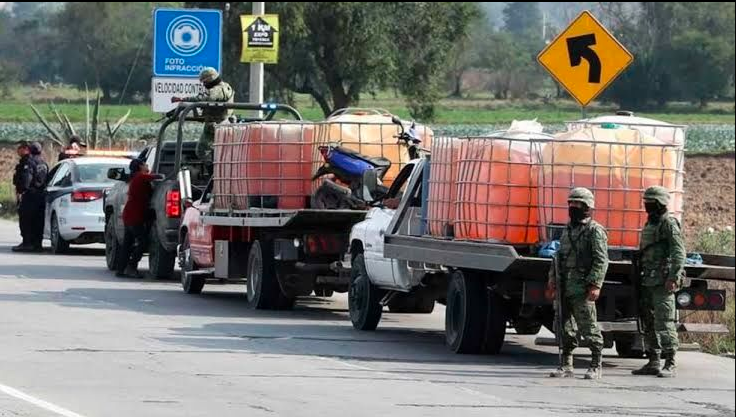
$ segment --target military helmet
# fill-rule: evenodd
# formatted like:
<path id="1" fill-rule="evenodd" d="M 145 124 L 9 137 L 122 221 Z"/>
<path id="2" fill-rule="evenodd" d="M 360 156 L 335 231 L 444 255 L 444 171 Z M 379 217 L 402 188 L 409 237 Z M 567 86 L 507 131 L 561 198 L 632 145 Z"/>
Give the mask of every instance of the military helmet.
<path id="1" fill-rule="evenodd" d="M 664 206 L 668 206 L 670 199 L 670 195 L 669 191 L 665 188 L 660 186 L 653 186 L 646 189 L 642 198 L 646 201 L 655 201 Z"/>
<path id="2" fill-rule="evenodd" d="M 217 79 L 219 75 L 218 71 L 214 68 L 210 67 L 206 67 L 200 72 L 199 77 L 200 82 L 205 83 L 210 83 Z"/>
<path id="3" fill-rule="evenodd" d="M 595 208 L 595 200 L 594 196 L 592 192 L 586 188 L 578 187 L 571 190 L 568 198 L 568 202 L 576 201 L 584 203 L 587 207 L 592 209 Z"/>

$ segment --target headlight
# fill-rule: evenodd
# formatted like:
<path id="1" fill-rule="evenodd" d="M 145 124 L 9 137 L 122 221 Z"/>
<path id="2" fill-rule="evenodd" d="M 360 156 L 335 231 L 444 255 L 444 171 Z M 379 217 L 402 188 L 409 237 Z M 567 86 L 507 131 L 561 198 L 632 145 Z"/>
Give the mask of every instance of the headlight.
<path id="1" fill-rule="evenodd" d="M 691 295 L 687 292 L 681 292 L 681 293 L 677 295 L 676 300 L 678 305 L 685 307 L 689 306 L 691 304 L 692 300 L 692 299 Z"/>

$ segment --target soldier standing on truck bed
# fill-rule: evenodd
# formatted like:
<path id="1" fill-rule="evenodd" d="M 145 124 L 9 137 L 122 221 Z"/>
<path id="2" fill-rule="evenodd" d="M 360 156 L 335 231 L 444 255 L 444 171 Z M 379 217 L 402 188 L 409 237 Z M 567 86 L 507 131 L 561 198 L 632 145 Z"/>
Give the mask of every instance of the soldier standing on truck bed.
<path id="1" fill-rule="evenodd" d="M 575 326 L 590 348 L 592 355 L 590 366 L 585 375 L 585 379 L 601 379 L 603 338 L 597 322 L 595 302 L 599 297 L 608 266 L 608 257 L 607 234 L 604 228 L 591 218 L 591 209 L 595 208 L 594 196 L 590 190 L 583 188 L 575 188 L 570 193 L 568 199 L 570 221 L 563 232 L 554 264 L 561 270 L 551 267 L 548 282 L 548 297 L 554 298 L 556 290 L 562 291 L 559 298 L 562 302 L 561 318 L 562 340 L 562 351 L 561 362 L 558 369 L 550 374 L 550 377 L 574 377 L 573 358 L 572 354 L 578 343 Z M 564 288 L 556 288 L 555 274 L 560 274 L 559 280 Z"/>
<path id="2" fill-rule="evenodd" d="M 641 233 L 640 245 L 641 267 L 641 283 L 639 301 L 640 314 L 644 332 L 648 361 L 642 368 L 631 372 L 635 375 L 655 375 L 659 377 L 674 377 L 676 373 L 675 357 L 679 344 L 675 321 L 675 293 L 682 284 L 686 254 L 679 222 L 669 215 L 667 207 L 670 199 L 669 191 L 661 186 L 649 187 L 645 192 L 643 198 L 648 220 Z M 665 359 L 664 367 L 660 370 L 660 357 Z"/>
<path id="3" fill-rule="evenodd" d="M 217 102 L 234 103 L 234 90 L 227 82 L 223 81 L 216 69 L 209 67 L 202 70 L 199 76 L 199 80 L 205 86 L 205 91 L 195 96 L 187 97 L 172 97 L 171 102 Z M 232 112 L 231 110 L 219 108 L 204 108 L 203 115 L 205 120 L 204 125 L 204 129 L 197 147 L 197 154 L 200 159 L 204 161 L 212 161 L 211 151 L 214 140 L 215 128 L 215 124 L 225 121 Z"/>

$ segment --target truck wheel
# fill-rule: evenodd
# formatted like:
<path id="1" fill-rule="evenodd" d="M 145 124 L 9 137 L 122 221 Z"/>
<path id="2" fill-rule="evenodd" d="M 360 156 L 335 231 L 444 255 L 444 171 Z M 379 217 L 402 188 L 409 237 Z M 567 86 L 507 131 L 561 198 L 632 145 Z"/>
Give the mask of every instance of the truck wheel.
<path id="1" fill-rule="evenodd" d="M 149 250 L 149 272 L 157 279 L 169 279 L 173 274 L 174 266 L 176 259 L 176 253 L 167 251 L 165 247 L 160 242 L 154 226 L 151 228 Z"/>
<path id="2" fill-rule="evenodd" d="M 281 292 L 277 279 L 272 245 L 267 242 L 263 242 L 257 240 L 252 244 L 249 252 L 247 274 L 246 292 L 248 306 L 253 309 L 277 309 L 284 306 L 279 306 L 279 299 Z"/>
<path id="3" fill-rule="evenodd" d="M 641 347 L 640 343 L 637 347 L 636 339 L 640 335 L 630 334 L 620 334 L 615 336 L 615 348 L 619 356 L 623 358 L 635 358 L 635 359 L 644 357 L 645 353 Z"/>
<path id="4" fill-rule="evenodd" d="M 359 253 L 352 261 L 351 276 L 348 299 L 350 317 L 354 328 L 360 330 L 375 330 L 381 318 L 383 306 L 380 304 L 382 293 L 376 286 L 372 284 L 366 271 L 364 255 Z"/>
<path id="5" fill-rule="evenodd" d="M 105 252 L 107 269 L 114 272 L 121 261 L 122 253 L 122 249 L 116 237 L 114 221 L 112 215 L 105 224 Z"/>
<path id="6" fill-rule="evenodd" d="M 195 264 L 191 256 L 191 252 L 188 234 L 184 238 L 183 242 L 180 247 L 179 257 L 180 261 L 181 276 L 182 288 L 186 294 L 199 294 L 201 293 L 206 281 L 204 276 L 200 275 L 187 275 L 187 272 L 191 272 L 197 269 Z"/>
<path id="7" fill-rule="evenodd" d="M 459 270 L 453 273 L 449 282 L 446 301 L 447 305 L 445 319 L 445 327 L 446 343 L 454 353 L 464 353 L 473 354 L 480 353 L 483 345 L 486 328 L 488 301 L 487 292 L 483 280 L 478 277 Z"/>
<path id="8" fill-rule="evenodd" d="M 52 253 L 57 254 L 62 254 L 68 251 L 69 247 L 69 242 L 66 241 L 61 237 L 59 227 L 58 220 L 56 214 L 54 213 L 51 218 L 50 233 L 50 237 L 51 247 Z"/>
<path id="9" fill-rule="evenodd" d="M 506 331 L 507 317 L 506 311 L 503 299 L 495 293 L 491 292 L 488 296 L 488 300 L 487 319 L 482 352 L 488 354 L 498 354 L 501 350 L 504 343 L 505 335 Z"/>

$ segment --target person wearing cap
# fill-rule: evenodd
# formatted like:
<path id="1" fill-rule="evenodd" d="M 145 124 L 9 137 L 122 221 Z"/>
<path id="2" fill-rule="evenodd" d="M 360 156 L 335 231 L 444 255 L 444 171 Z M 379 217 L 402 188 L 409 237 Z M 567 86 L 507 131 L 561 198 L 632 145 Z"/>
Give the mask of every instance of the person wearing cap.
<path id="1" fill-rule="evenodd" d="M 150 202 L 152 191 L 151 182 L 162 177 L 158 175 L 151 175 L 149 168 L 145 162 L 139 159 L 133 159 L 130 163 L 130 177 L 127 200 L 123 210 L 122 217 L 124 228 L 124 237 L 122 251 L 116 270 L 117 277 L 141 277 L 137 267 L 148 244 L 148 229 L 147 225 L 149 220 Z"/>
<path id="2" fill-rule="evenodd" d="M 223 81 L 217 70 L 208 66 L 200 72 L 199 79 L 204 86 L 206 90 L 196 96 L 186 97 L 172 97 L 172 103 L 181 102 L 215 102 L 234 103 L 234 90 L 227 82 Z M 212 159 L 211 148 L 214 141 L 215 124 L 224 122 L 232 112 L 232 109 L 216 108 L 204 108 L 202 112 L 205 124 L 197 149 L 197 153 L 200 159 L 207 161 Z"/>
<path id="3" fill-rule="evenodd" d="M 43 235 L 45 203 L 45 189 L 48 172 L 48 167 L 42 156 L 42 145 L 38 142 L 28 143 L 23 141 L 18 147 L 19 162 L 16 166 L 13 182 L 16 189 L 16 198 L 18 205 L 19 222 L 22 239 L 21 243 L 11 249 L 17 252 L 41 252 Z"/>
<path id="4" fill-rule="evenodd" d="M 83 154 L 83 148 L 86 148 L 86 144 L 82 142 L 81 138 L 76 135 L 72 135 L 69 140 L 69 145 L 62 150 L 58 157 L 58 161 L 79 156 Z"/>
<path id="5" fill-rule="evenodd" d="M 676 373 L 676 363 L 675 356 L 679 346 L 678 334 L 675 324 L 675 293 L 682 285 L 686 255 L 684 243 L 679 222 L 667 212 L 671 194 L 665 187 L 655 186 L 645 190 L 643 197 L 644 207 L 648 216 L 647 222 L 641 232 L 639 257 L 641 264 L 641 275 L 639 297 L 639 310 L 643 328 L 648 362 L 641 368 L 631 372 L 635 375 L 652 375 L 665 378 L 674 377 Z M 666 361 L 660 370 L 661 358 Z"/>
<path id="6" fill-rule="evenodd" d="M 553 264 L 558 266 L 560 270 L 556 271 L 554 267 L 550 269 L 546 292 L 548 297 L 554 300 L 557 290 L 561 290 L 560 298 L 564 307 L 561 314 L 562 342 L 562 362 L 557 370 L 551 373 L 550 377 L 574 377 L 573 358 L 573 351 L 578 345 L 578 333 L 589 346 L 592 356 L 590 366 L 585 375 L 585 379 L 598 379 L 602 377 L 602 362 L 603 338 L 598 322 L 595 302 L 598 298 L 608 269 L 608 254 L 607 233 L 604 227 L 591 218 L 591 210 L 595 208 L 594 194 L 586 188 L 575 188 L 569 193 L 568 204 L 570 221 L 566 226 L 560 239 L 560 246 Z M 563 289 L 556 288 L 556 274 L 559 274 Z M 577 334 L 574 328 L 577 324 Z"/>

